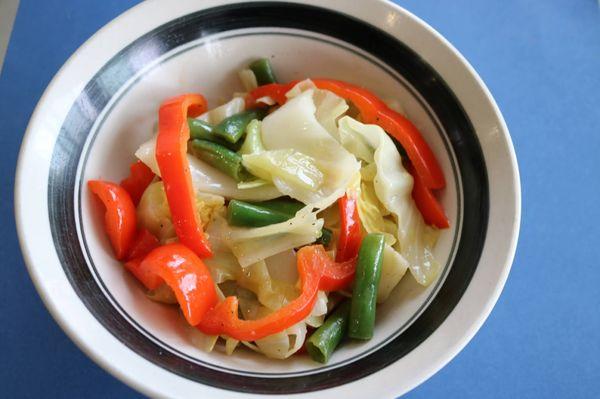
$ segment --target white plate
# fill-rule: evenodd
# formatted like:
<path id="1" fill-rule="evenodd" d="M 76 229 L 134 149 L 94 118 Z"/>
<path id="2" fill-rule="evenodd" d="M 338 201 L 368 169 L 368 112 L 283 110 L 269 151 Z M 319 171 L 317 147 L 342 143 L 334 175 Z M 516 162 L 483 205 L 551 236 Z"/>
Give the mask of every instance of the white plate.
<path id="1" fill-rule="evenodd" d="M 358 2 L 313 0 L 290 3 L 236 3 L 232 1 L 147 1 L 133 8 L 102 29 L 71 57 L 46 90 L 29 124 L 19 159 L 15 191 L 16 217 L 23 254 L 37 288 L 53 316 L 77 344 L 108 371 L 143 392 L 153 396 L 188 397 L 199 395 L 228 398 L 261 393 L 282 394 L 301 393 L 306 397 L 395 397 L 413 388 L 446 364 L 470 339 L 488 315 L 503 288 L 514 254 L 520 220 L 520 190 L 517 164 L 508 131 L 491 95 L 463 57 L 435 31 L 406 11 L 389 3 L 373 0 Z M 302 357 L 276 362 L 242 350 L 229 357 L 220 351 L 207 354 L 194 347 L 177 311 L 148 301 L 135 282 L 112 257 L 98 214 L 83 183 L 91 178 L 122 180 L 137 146 L 151 136 L 158 106 L 163 99 L 184 92 L 201 92 L 215 105 L 240 89 L 236 72 L 252 58 L 270 56 L 281 81 L 310 77 L 330 77 L 357 83 L 401 104 L 403 111 L 420 129 L 440 161 L 448 182 L 440 197 L 453 226 L 442 234 L 435 253 L 445 266 L 441 278 L 425 290 L 406 277 L 385 304 L 378 309 L 376 336 L 368 343 L 344 345 L 324 367 Z"/>

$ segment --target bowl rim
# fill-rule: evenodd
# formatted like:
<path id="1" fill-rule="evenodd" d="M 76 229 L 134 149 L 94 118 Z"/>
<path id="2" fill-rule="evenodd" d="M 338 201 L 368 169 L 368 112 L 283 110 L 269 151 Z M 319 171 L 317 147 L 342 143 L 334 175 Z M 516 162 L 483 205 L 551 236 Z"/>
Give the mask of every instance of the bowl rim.
<path id="1" fill-rule="evenodd" d="M 54 291 L 57 281 L 48 282 L 39 260 L 35 260 L 34 250 L 26 238 L 31 229 L 25 214 L 26 209 L 25 198 L 29 185 L 25 183 L 26 168 L 31 158 L 27 152 L 32 144 L 34 133 L 57 89 L 61 87 L 77 87 L 77 79 L 70 77 L 68 72 L 82 66 L 82 60 L 88 55 L 95 59 L 89 63 L 102 65 L 120 49 L 155 25 L 159 25 L 190 12 L 219 5 L 240 3 L 235 0 L 209 0 L 200 5 L 190 0 L 182 1 L 165 13 L 160 0 L 154 0 L 136 5 L 108 23 L 83 44 L 67 61 L 56 74 L 40 99 L 33 113 L 24 136 L 19 154 L 15 183 L 15 216 L 20 246 L 31 278 L 46 307 L 61 327 L 80 349 L 111 374 L 136 389 L 150 396 L 164 396 L 186 392 L 186 390 L 168 391 L 176 382 L 183 385 L 192 383 L 202 388 L 195 391 L 237 397 L 247 394 L 223 390 L 189 381 L 165 370 L 140 357 L 109 334 L 104 329 L 89 313 L 85 307 L 75 303 L 67 310 L 62 307 L 74 298 L 79 301 L 78 297 L 66 295 L 58 300 Z M 322 4 L 317 0 L 274 1 L 315 5 L 343 12 L 368 22 L 373 22 L 360 16 L 359 11 L 379 7 L 400 16 L 426 32 L 434 47 L 441 47 L 449 52 L 483 95 L 498 126 L 507 151 L 504 155 L 510 164 L 511 184 L 512 191 L 509 196 L 514 214 L 506 232 L 509 238 L 505 251 L 493 254 L 502 266 L 497 272 L 497 279 L 487 286 L 484 294 L 474 293 L 471 283 L 454 310 L 437 330 L 413 352 L 423 348 L 426 344 L 438 350 L 414 360 L 422 364 L 418 373 L 400 389 L 396 387 L 381 388 L 381 395 L 393 396 L 407 392 L 423 382 L 449 362 L 472 338 L 488 316 L 502 291 L 513 261 L 520 227 L 521 199 L 519 170 L 516 157 L 507 126 L 490 92 L 473 68 L 459 52 L 444 38 L 426 23 L 398 5 L 384 0 L 368 0 L 374 7 L 365 7 L 364 1 L 359 5 L 337 0 Z M 125 366 L 117 367 L 110 354 L 90 341 L 94 336 L 113 348 L 128 351 Z M 465 310 L 465 299 L 470 289 L 472 296 L 484 295 L 483 301 L 470 307 L 478 309 L 466 319 L 456 320 Z M 327 389 L 329 395 L 345 394 L 350 395 L 357 382 Z M 362 384 L 368 380 L 372 384 L 388 375 L 395 363 L 363 379 Z M 448 339 L 441 339 L 440 332 L 444 327 L 462 330 L 454 335 L 450 347 L 444 345 Z M 148 383 L 151 375 L 166 379 L 164 372 L 168 374 L 170 382 L 160 387 Z M 76 325 L 82 318 L 98 330 L 85 334 Z M 74 94 L 70 93 L 58 103 L 67 109 L 73 104 Z M 127 23 L 138 19 L 143 15 L 152 15 L 151 21 L 137 25 Z M 136 368 L 149 373 L 141 378 L 133 372 Z M 318 391 L 302 394 L 306 397 L 320 395 Z M 76 314 L 79 319 L 70 319 L 66 314 Z M 120 36 L 115 33 L 126 29 L 127 34 Z M 375 12 L 365 18 L 376 18 Z M 396 32 L 387 32 L 399 39 Z M 418 357 L 415 352 L 406 356 Z M 100 49 L 108 41 L 111 45 Z M 462 303 L 463 312 L 459 312 Z"/>

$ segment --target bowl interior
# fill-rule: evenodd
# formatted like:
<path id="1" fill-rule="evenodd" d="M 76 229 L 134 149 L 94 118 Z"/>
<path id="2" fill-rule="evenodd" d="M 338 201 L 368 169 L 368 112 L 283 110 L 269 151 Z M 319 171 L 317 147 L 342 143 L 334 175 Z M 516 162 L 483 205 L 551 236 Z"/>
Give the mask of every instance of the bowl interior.
<path id="1" fill-rule="evenodd" d="M 117 311 L 130 322 L 132 326 L 163 350 L 172 352 L 190 361 L 213 368 L 246 375 L 301 375 L 341 366 L 375 351 L 403 332 L 431 301 L 445 279 L 456 253 L 461 224 L 461 181 L 454 153 L 442 126 L 428 105 L 404 78 L 384 63 L 365 52 L 344 42 L 318 34 L 293 29 L 273 28 L 251 28 L 231 31 L 192 41 L 165 53 L 143 68 L 123 84 L 98 116 L 87 139 L 79 162 L 75 190 L 78 235 L 91 273 Z M 187 92 L 204 93 L 211 108 L 229 100 L 234 92 L 244 91 L 236 74 L 252 59 L 269 56 L 281 81 L 311 77 L 328 77 L 348 81 L 369 88 L 386 100 L 400 105 L 402 112 L 418 127 L 437 156 L 446 175 L 447 185 L 440 197 L 451 221 L 451 228 L 442 232 L 434 252 L 444 269 L 439 279 L 427 288 L 420 287 L 408 273 L 386 302 L 378 308 L 375 336 L 369 342 L 343 345 L 326 366 L 313 362 L 305 356 L 293 357 L 285 361 L 274 361 L 247 350 L 237 350 L 234 356 L 227 356 L 219 345 L 213 353 L 205 353 L 193 345 L 190 330 L 176 308 L 157 304 L 148 299 L 139 285 L 112 256 L 110 245 L 102 230 L 102 212 L 85 186 L 87 180 L 100 178 L 118 182 L 125 177 L 137 147 L 154 135 L 157 118 L 157 109 L 164 99 Z M 128 59 L 127 63 L 142 62 L 146 56 L 142 54 L 140 60 Z"/>

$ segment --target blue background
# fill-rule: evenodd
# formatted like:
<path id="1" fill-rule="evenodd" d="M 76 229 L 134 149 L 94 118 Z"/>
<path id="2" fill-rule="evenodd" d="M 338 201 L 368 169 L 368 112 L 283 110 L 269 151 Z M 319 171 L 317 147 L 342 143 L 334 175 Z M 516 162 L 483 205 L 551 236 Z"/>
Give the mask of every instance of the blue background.
<path id="1" fill-rule="evenodd" d="M 475 67 L 495 97 L 511 131 L 520 166 L 523 196 L 522 228 L 516 258 L 506 287 L 492 314 L 474 339 L 450 364 L 406 397 L 410 398 L 523 398 L 556 397 L 582 398 L 596 396 L 600 390 L 600 266 L 597 255 L 600 245 L 600 160 L 600 10 L 596 0 L 538 0 L 472 1 L 402 0 L 397 2 L 423 19 L 449 39 Z M 21 1 L 0 81 L 0 238 L 0 255 L 3 271 L 0 281 L 0 385 L 8 397 L 78 397 L 95 398 L 136 397 L 140 396 L 102 370 L 76 348 L 47 313 L 28 276 L 17 243 L 13 212 L 14 171 L 19 147 L 31 112 L 49 81 L 64 62 L 95 31 L 137 2 L 130 0 L 79 1 L 75 0 Z"/>

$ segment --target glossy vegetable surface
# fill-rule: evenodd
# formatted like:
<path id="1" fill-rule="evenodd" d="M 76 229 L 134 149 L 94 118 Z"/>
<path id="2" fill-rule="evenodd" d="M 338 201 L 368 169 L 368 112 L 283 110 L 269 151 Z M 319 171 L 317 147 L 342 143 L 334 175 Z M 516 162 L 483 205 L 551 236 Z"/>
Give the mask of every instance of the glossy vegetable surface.
<path id="1" fill-rule="evenodd" d="M 135 207 L 128 192 L 119 185 L 113 183 L 100 180 L 89 180 L 88 185 L 89 189 L 101 200 L 106 209 L 104 219 L 104 227 L 112 246 L 117 259 L 122 260 L 126 258 L 130 247 L 133 242 L 136 232 L 136 214 Z"/>
<path id="2" fill-rule="evenodd" d="M 381 274 L 385 238 L 383 234 L 371 233 L 364 237 L 360 250 L 356 266 L 356 272 L 352 295 L 350 314 L 348 335 L 353 338 L 367 340 L 372 337 L 375 322 L 377 291 Z"/>
<path id="3" fill-rule="evenodd" d="M 198 256 L 205 257 L 211 256 L 212 252 L 203 231 L 196 212 L 195 194 L 192 183 L 187 155 L 187 143 L 190 135 L 187 120 L 188 116 L 197 116 L 206 110 L 207 105 L 204 97 L 196 94 L 186 94 L 164 101 L 159 110 L 159 130 L 156 145 L 156 160 L 161 173 L 173 223 L 179 240 L 195 252 Z"/>

